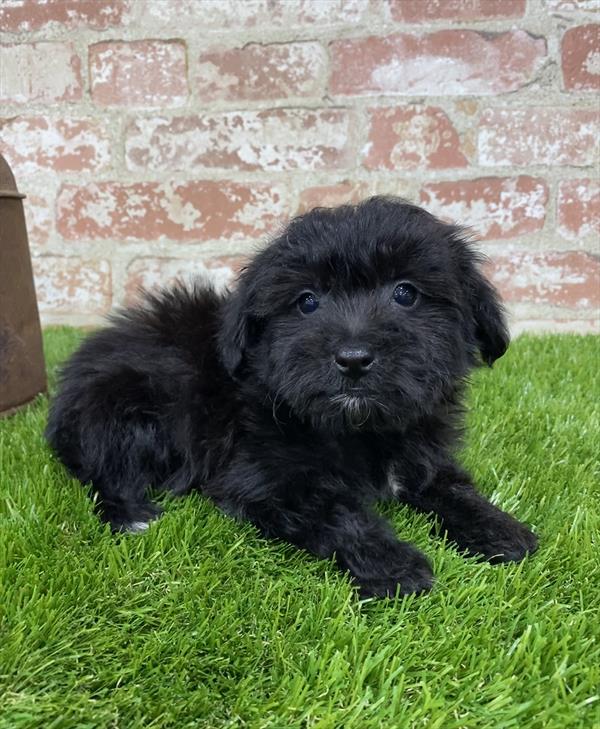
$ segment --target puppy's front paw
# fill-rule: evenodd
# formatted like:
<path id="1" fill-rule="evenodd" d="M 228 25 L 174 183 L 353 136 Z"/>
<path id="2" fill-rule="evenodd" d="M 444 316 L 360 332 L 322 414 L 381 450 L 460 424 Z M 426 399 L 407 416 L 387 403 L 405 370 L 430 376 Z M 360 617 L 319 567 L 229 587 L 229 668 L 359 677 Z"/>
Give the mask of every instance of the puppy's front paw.
<path id="1" fill-rule="evenodd" d="M 479 525 L 478 529 L 472 526 L 464 529 L 463 534 L 453 536 L 459 545 L 467 548 L 468 552 L 474 556 L 480 556 L 492 563 L 517 562 L 536 551 L 538 540 L 536 535 L 527 527 L 507 514 L 503 513 Z"/>
<path id="2" fill-rule="evenodd" d="M 520 561 L 528 555 L 536 551 L 538 542 L 537 536 L 533 532 L 520 522 L 513 520 L 513 525 L 508 529 L 502 530 L 498 536 L 490 541 L 486 546 L 487 548 L 484 555 L 491 563 L 514 562 Z"/>
<path id="3" fill-rule="evenodd" d="M 373 569 L 370 574 L 353 575 L 358 584 L 361 597 L 395 597 L 396 595 L 421 594 L 430 590 L 433 586 L 434 576 L 428 561 L 423 554 L 408 544 L 398 544 L 399 549 L 395 549 L 383 563 L 372 565 Z"/>

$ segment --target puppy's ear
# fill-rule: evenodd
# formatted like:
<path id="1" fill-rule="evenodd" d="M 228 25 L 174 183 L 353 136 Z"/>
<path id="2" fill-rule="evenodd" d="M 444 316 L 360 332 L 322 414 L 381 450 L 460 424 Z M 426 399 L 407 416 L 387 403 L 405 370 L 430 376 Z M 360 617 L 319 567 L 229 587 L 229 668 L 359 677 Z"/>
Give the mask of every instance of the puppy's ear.
<path id="1" fill-rule="evenodd" d="M 450 237 L 454 259 L 458 266 L 457 273 L 461 280 L 466 302 L 465 315 L 469 330 L 469 337 L 474 339 L 483 361 L 490 366 L 507 351 L 510 339 L 504 308 L 497 291 L 485 276 L 482 270 L 487 258 L 473 249 L 468 230 L 456 227 L 452 227 Z"/>
<path id="2" fill-rule="evenodd" d="M 241 366 L 243 358 L 248 342 L 250 321 L 249 308 L 249 296 L 244 282 L 240 281 L 237 289 L 229 295 L 222 307 L 220 325 L 218 336 L 218 348 L 223 363 L 230 376 L 234 376 Z"/>
<path id="3" fill-rule="evenodd" d="M 506 352 L 510 339 L 504 310 L 497 291 L 485 277 L 476 265 L 472 265 L 467 280 L 469 300 L 474 324 L 474 333 L 483 361 L 489 366 Z"/>

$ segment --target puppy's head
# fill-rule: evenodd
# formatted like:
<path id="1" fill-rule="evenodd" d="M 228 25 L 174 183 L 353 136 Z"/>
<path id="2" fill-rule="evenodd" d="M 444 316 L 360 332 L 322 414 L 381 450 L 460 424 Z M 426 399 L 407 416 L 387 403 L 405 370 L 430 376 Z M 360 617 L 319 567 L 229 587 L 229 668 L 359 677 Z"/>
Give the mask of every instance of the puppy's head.
<path id="1" fill-rule="evenodd" d="M 479 360 L 491 365 L 508 347 L 508 336 L 503 314 L 495 291 L 479 271 L 479 261 L 459 228 L 442 223 L 422 209 L 394 198 L 372 198 L 358 205 L 314 210 L 293 220 L 283 234 L 257 256 L 242 274 L 237 288 L 224 307 L 219 345 L 225 367 L 235 377 L 247 380 L 276 403 L 286 403 L 296 415 L 330 431 L 351 428 L 404 428 L 419 418 L 431 413 L 452 395 L 471 367 Z"/>

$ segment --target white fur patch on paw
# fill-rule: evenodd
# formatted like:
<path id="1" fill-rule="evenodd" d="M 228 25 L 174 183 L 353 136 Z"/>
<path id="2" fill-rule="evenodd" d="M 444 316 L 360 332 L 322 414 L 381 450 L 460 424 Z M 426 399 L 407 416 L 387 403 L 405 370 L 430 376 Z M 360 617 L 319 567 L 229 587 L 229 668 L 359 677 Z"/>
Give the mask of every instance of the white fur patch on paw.
<path id="1" fill-rule="evenodd" d="M 134 533 L 138 533 L 143 532 L 149 528 L 149 522 L 139 521 L 135 521 L 128 524 L 127 530 Z"/>

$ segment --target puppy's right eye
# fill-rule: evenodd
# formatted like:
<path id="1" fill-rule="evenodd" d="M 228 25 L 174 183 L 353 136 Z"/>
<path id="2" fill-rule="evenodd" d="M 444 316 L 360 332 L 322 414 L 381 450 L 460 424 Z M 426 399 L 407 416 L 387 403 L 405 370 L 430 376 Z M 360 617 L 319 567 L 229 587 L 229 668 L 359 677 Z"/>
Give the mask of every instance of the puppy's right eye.
<path id="1" fill-rule="evenodd" d="M 300 310 L 303 314 L 309 314 L 315 312 L 319 305 L 319 302 L 316 296 L 311 292 L 306 292 L 300 296 L 297 303 Z"/>
<path id="2" fill-rule="evenodd" d="M 407 282 L 402 282 L 396 286 L 393 295 L 393 297 L 396 303 L 404 307 L 409 308 L 415 304 L 418 298 L 418 291 L 413 285 Z"/>

